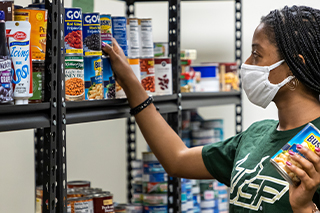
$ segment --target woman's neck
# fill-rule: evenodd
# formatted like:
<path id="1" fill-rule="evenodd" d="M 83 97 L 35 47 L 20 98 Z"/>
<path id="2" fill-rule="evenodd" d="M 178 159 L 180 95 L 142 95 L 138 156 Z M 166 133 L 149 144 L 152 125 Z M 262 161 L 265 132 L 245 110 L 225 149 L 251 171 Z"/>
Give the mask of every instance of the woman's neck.
<path id="1" fill-rule="evenodd" d="M 278 130 L 283 131 L 293 129 L 301 126 L 314 120 L 320 116 L 320 102 L 316 99 L 308 95 L 304 96 L 293 95 L 288 99 L 284 99 L 285 101 L 280 101 L 276 103 L 278 110 L 279 121 L 279 125 Z"/>

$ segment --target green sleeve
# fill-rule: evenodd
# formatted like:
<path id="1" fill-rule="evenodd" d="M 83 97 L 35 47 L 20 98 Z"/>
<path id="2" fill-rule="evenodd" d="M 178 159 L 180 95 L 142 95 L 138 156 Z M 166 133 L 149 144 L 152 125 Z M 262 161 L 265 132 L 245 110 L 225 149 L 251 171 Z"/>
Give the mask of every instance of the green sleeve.
<path id="1" fill-rule="evenodd" d="M 235 157 L 236 151 L 239 143 L 242 137 L 243 133 L 241 133 L 224 141 L 216 143 L 205 145 L 202 150 L 202 155 L 204 163 L 207 169 L 212 176 L 220 182 L 226 184 L 224 185 L 230 186 L 231 174 Z"/>

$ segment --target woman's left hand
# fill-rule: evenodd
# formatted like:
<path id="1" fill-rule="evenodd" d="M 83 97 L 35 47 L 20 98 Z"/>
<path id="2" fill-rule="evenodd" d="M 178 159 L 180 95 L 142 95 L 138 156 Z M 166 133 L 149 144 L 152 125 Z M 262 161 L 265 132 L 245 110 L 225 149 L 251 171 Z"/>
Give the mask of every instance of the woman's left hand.
<path id="1" fill-rule="evenodd" d="M 289 193 L 289 198 L 291 206 L 294 212 L 306 212 L 311 213 L 314 206 L 312 199 L 320 183 L 320 148 L 316 148 L 315 152 L 312 152 L 311 150 L 300 145 L 297 145 L 299 152 L 304 155 L 307 159 L 304 158 L 298 154 L 290 152 L 291 158 L 302 166 L 302 168 L 297 167 L 289 162 L 287 162 L 287 166 L 301 181 L 300 185 L 295 186 L 290 184 Z"/>

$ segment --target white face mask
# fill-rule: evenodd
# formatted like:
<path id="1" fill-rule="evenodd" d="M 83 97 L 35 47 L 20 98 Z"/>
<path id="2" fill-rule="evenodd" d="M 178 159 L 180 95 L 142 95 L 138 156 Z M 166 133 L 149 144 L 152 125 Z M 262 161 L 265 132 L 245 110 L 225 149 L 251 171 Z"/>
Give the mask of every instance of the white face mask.
<path id="1" fill-rule="evenodd" d="M 290 76 L 278 84 L 274 84 L 270 83 L 269 79 L 268 79 L 270 71 L 276 68 L 282 64 L 285 60 L 282 60 L 270 66 L 258 66 L 254 65 L 242 64 L 240 73 L 241 71 L 242 86 L 248 98 L 252 103 L 261 107 L 266 108 L 274 98 L 280 88 L 290 81 L 296 77 Z"/>

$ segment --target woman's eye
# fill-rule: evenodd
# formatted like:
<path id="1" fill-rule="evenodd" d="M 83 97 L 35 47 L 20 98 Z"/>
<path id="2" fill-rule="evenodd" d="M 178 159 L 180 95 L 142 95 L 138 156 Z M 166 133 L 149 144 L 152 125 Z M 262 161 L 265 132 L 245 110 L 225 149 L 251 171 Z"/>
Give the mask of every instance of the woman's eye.
<path id="1" fill-rule="evenodd" d="M 255 51 L 253 51 L 251 52 L 254 57 L 258 57 L 259 56 L 257 52 Z"/>

